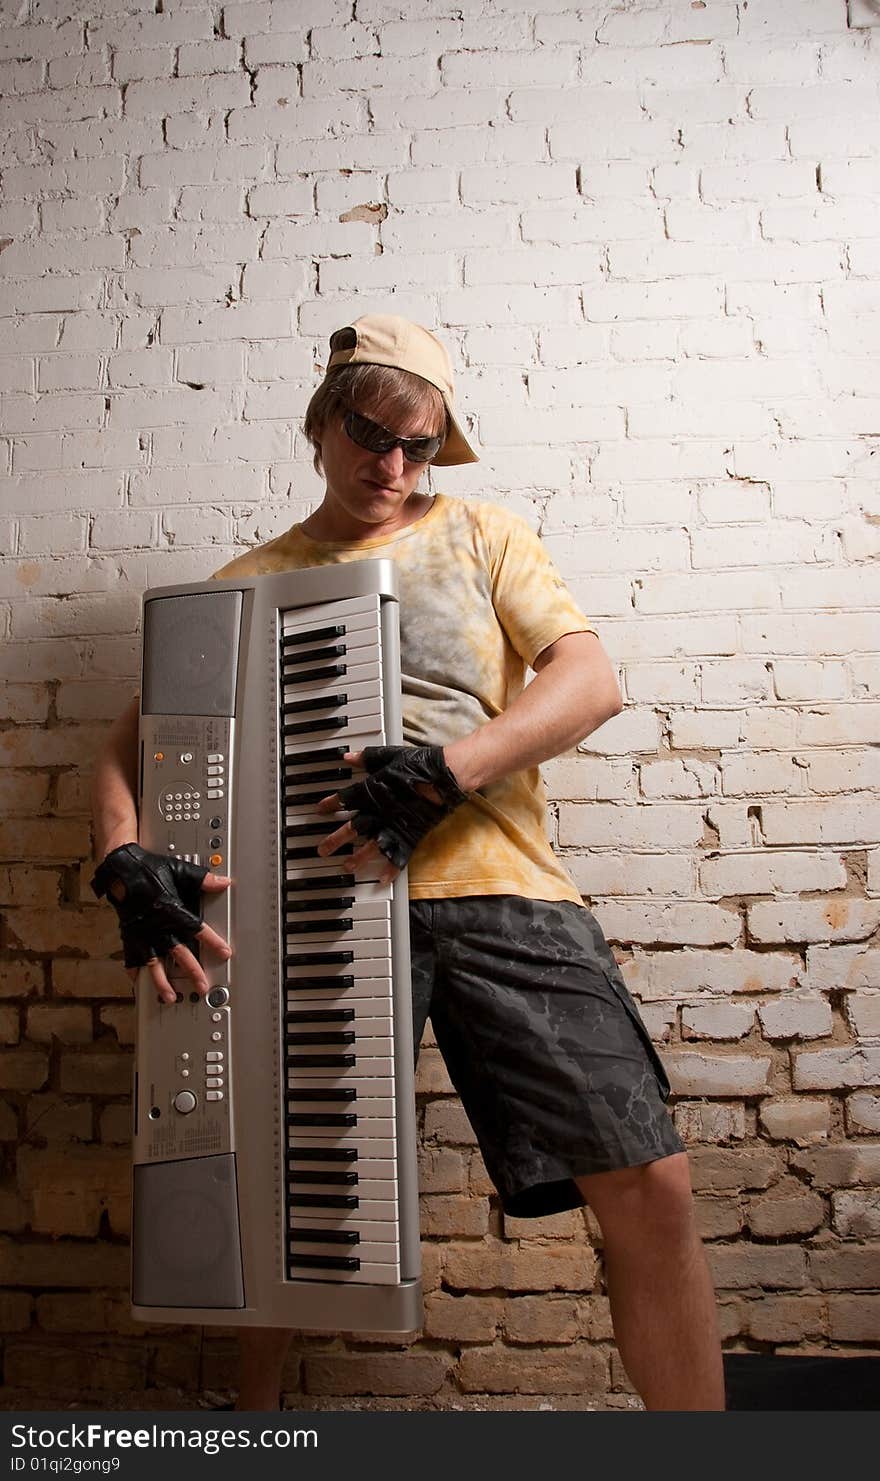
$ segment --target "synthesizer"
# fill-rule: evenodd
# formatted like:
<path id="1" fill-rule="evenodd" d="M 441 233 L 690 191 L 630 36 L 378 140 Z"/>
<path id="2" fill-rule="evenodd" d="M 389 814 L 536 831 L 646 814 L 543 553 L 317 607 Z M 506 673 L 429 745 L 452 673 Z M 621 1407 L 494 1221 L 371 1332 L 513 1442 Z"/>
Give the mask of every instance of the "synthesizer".
<path id="1" fill-rule="evenodd" d="M 234 948 L 225 963 L 200 952 L 210 989 L 205 997 L 168 970 L 178 1001 L 161 1004 L 144 969 L 137 984 L 133 1157 L 132 1310 L 137 1319 L 373 1332 L 414 1331 L 422 1323 L 406 874 L 382 886 L 376 868 L 345 872 L 345 850 L 321 859 L 316 847 L 348 814 L 317 814 L 316 803 L 363 775 L 344 760 L 345 752 L 402 741 L 398 606 L 393 562 L 372 559 L 257 577 L 153 589 L 144 595 L 139 788 L 140 843 L 148 849 L 186 859 L 234 878 L 229 891 L 202 897 L 204 917 Z"/>

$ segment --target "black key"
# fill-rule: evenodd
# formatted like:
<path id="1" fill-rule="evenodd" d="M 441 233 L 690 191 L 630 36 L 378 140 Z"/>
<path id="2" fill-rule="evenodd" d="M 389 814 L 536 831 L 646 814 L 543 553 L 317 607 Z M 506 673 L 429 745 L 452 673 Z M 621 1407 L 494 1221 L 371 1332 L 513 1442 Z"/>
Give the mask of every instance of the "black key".
<path id="1" fill-rule="evenodd" d="M 323 790 L 305 792 L 296 795 L 285 792 L 283 799 L 285 806 L 298 805 L 309 805 L 318 803 L 326 797 L 333 795 L 336 789 L 328 787 Z"/>
<path id="2" fill-rule="evenodd" d="M 318 857 L 317 848 L 320 838 L 313 845 L 296 848 L 286 848 L 284 854 L 285 860 L 289 861 L 304 858 Z M 342 857 L 354 853 L 354 843 L 340 845 L 335 851 L 335 856 Z"/>
<path id="3" fill-rule="evenodd" d="M 289 1067 L 314 1067 L 341 1068 L 352 1067 L 357 1063 L 355 1054 L 347 1055 L 287 1055 L 287 1063 Z"/>
<path id="4" fill-rule="evenodd" d="M 350 1245 L 360 1243 L 360 1235 L 359 1231 L 332 1229 L 316 1229 L 305 1230 L 301 1233 L 295 1230 L 290 1231 L 290 1243 L 333 1243 Z"/>
<path id="5" fill-rule="evenodd" d="M 285 724 L 282 728 L 282 734 L 287 737 L 314 732 L 320 730 L 330 730 L 344 728 L 347 722 L 345 717 L 338 718 L 329 717 L 325 719 Z"/>
<path id="6" fill-rule="evenodd" d="M 344 636 L 347 631 L 343 623 L 331 626 L 308 630 L 294 631 L 282 634 L 280 640 L 282 650 L 300 647 L 305 643 L 318 642 Z"/>
<path id="7" fill-rule="evenodd" d="M 344 990 L 354 986 L 354 976 L 331 976 L 305 976 L 298 979 L 285 979 L 285 990 L 290 991 L 297 991 L 317 989 L 331 987 L 336 991 Z"/>
<path id="8" fill-rule="evenodd" d="M 286 1034 L 286 1042 L 291 1045 L 324 1044 L 328 1045 L 343 1044 L 351 1044 L 356 1042 L 356 1036 L 354 1032 L 348 1031 L 333 1031 L 328 1029 L 315 1033 L 291 1031 Z"/>
<path id="9" fill-rule="evenodd" d="M 316 965 L 321 964 L 334 965 L 351 963 L 354 959 L 354 953 L 349 951 L 332 951 L 324 952 L 316 951 L 294 955 L 286 955 L 283 960 L 284 967 L 295 967 L 299 965 Z"/>
<path id="10" fill-rule="evenodd" d="M 305 891 L 328 889 L 353 888 L 351 877 L 341 871 L 328 874 L 312 874 L 284 880 L 282 886 L 285 896 Z M 309 908 L 308 904 L 303 908 Z"/>
<path id="11" fill-rule="evenodd" d="M 358 1174 L 354 1172 L 337 1172 L 317 1169 L 309 1172 L 302 1170 L 295 1173 L 294 1177 L 297 1182 L 303 1181 L 310 1184 L 322 1184 L 342 1186 L 352 1186 L 358 1184 Z"/>
<path id="12" fill-rule="evenodd" d="M 360 1205 L 357 1195 L 301 1193 L 291 1190 L 289 1200 L 292 1207 L 315 1207 L 356 1208 Z"/>
<path id="13" fill-rule="evenodd" d="M 283 655 L 283 662 L 287 664 L 299 664 L 316 661 L 323 661 L 330 658 L 344 656 L 347 651 L 346 645 L 342 643 L 327 644 L 305 651 L 296 651 Z"/>
<path id="14" fill-rule="evenodd" d="M 313 1268 L 318 1269 L 343 1269 L 356 1271 L 360 1269 L 360 1261 L 355 1257 L 346 1257 L 290 1254 L 288 1258 L 289 1271 L 297 1269 Z"/>
<path id="15" fill-rule="evenodd" d="M 355 902 L 355 896 L 338 896 L 317 900 L 295 901 L 286 901 L 284 907 L 286 915 L 300 913 L 350 908 Z"/>
<path id="16" fill-rule="evenodd" d="M 312 934 L 329 931 L 344 933 L 353 930 L 353 921 L 350 917 L 339 920 L 311 921 L 286 921 L 285 930 L 287 934 Z"/>
<path id="17" fill-rule="evenodd" d="M 313 683 L 324 679 L 343 676 L 348 672 L 347 665 L 339 663 L 300 671 L 295 673 L 286 672 L 282 673 L 282 688 L 286 691 L 300 684 Z M 282 705 L 283 713 L 287 713 L 292 707 L 286 703 Z M 293 708 L 303 708 L 299 705 Z"/>
<path id="18" fill-rule="evenodd" d="M 343 1147 L 301 1146 L 292 1148 L 289 1152 L 289 1159 L 296 1161 L 326 1161 L 349 1162 L 358 1161 L 358 1152 L 356 1148 Z"/>
<path id="19" fill-rule="evenodd" d="M 305 1085 L 297 1089 L 289 1088 L 287 1094 L 288 1107 L 300 1101 L 309 1102 L 321 1102 L 352 1101 L 357 1098 L 357 1090 L 352 1087 L 328 1088 L 316 1088 L 309 1090 Z"/>
<path id="20" fill-rule="evenodd" d="M 354 1009 L 327 1009 L 323 1010 L 304 1010 L 288 1011 L 285 1016 L 287 1023 L 304 1022 L 330 1022 L 353 1021 L 356 1015 Z"/>
<path id="21" fill-rule="evenodd" d="M 342 760 L 349 748 L 345 747 L 328 747 L 309 751 L 304 751 L 296 755 L 285 758 L 284 765 L 285 773 L 290 773 L 294 767 L 298 767 L 302 765 L 321 765 L 335 761 Z M 296 775 L 290 779 L 296 780 Z"/>
<path id="22" fill-rule="evenodd" d="M 353 767 L 339 767 L 322 772 L 312 770 L 289 777 L 289 785 L 300 785 L 349 779 L 353 774 Z"/>
<path id="23" fill-rule="evenodd" d="M 284 715 L 311 710 L 333 709 L 342 707 L 348 703 L 348 694 L 340 693 L 323 697 L 314 697 L 283 704 L 283 711 Z"/>
<path id="24" fill-rule="evenodd" d="M 334 830 L 336 824 L 329 820 L 317 820 L 286 825 L 284 829 L 284 835 L 289 838 L 304 837 L 311 835 L 317 836 L 319 841 L 327 836 L 329 832 Z"/>
<path id="25" fill-rule="evenodd" d="M 358 1117 L 354 1114 L 346 1113 L 296 1113 L 288 1116 L 288 1124 L 292 1126 L 335 1127 L 349 1127 L 356 1126 Z M 309 1178 L 308 1181 L 326 1181 L 329 1179 L 317 1178 Z M 348 1181 L 357 1181 L 356 1175 L 351 1175 Z"/>

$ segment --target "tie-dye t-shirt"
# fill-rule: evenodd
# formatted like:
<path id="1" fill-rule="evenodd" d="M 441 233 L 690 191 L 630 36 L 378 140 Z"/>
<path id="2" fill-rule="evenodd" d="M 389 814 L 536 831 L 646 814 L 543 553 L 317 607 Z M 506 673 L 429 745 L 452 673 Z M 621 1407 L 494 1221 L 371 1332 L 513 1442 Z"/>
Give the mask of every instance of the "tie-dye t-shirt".
<path id="1" fill-rule="evenodd" d="M 438 495 L 424 517 L 384 538 L 348 543 L 317 542 L 295 525 L 283 535 L 235 559 L 215 573 L 217 577 L 246 576 L 382 556 L 395 560 L 399 584 L 404 738 L 407 743 L 445 745 L 468 734 L 503 712 L 522 691 L 527 669 L 546 647 L 569 632 L 595 630 L 574 602 L 540 542 L 521 518 L 494 505 Z M 581 896 L 553 852 L 546 835 L 546 799 L 538 767 L 514 773 L 485 787 L 434 828 L 416 848 L 409 865 L 410 897 L 424 899 L 507 893 L 533 899 L 580 901 Z"/>

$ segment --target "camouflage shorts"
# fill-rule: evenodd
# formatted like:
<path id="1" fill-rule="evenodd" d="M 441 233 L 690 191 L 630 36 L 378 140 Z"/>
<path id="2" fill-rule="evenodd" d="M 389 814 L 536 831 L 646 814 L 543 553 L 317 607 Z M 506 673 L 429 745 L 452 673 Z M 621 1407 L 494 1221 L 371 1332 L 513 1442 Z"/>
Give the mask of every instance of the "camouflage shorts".
<path id="1" fill-rule="evenodd" d="M 534 1218 L 584 1204 L 573 1178 L 647 1163 L 684 1150 L 664 1104 L 670 1090 L 667 1077 L 599 926 L 590 911 L 571 902 L 541 902 L 506 895 L 410 902 L 414 1038 L 418 1046 L 428 1015 L 450 1076 L 476 1135 L 488 1171 L 509 1214 Z"/>

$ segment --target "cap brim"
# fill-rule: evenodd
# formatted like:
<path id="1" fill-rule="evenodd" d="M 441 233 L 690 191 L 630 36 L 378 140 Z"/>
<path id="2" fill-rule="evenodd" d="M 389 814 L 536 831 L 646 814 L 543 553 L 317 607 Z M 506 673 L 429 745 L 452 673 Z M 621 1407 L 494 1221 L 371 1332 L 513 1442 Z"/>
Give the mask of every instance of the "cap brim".
<path id="1" fill-rule="evenodd" d="M 432 466 L 445 466 L 466 464 L 479 462 L 479 458 L 468 441 L 455 415 L 446 402 L 449 419 L 449 431 L 439 452 L 432 461 Z"/>

